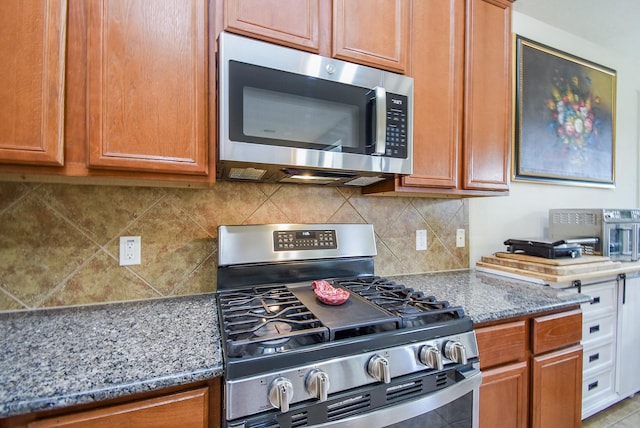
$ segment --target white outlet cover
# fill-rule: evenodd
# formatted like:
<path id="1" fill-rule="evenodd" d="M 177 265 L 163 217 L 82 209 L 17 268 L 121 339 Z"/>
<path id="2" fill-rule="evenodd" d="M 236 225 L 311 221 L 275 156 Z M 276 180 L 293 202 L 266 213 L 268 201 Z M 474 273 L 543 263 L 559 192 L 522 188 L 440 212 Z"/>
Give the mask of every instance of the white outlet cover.
<path id="1" fill-rule="evenodd" d="M 120 241 L 119 264 L 122 266 L 133 265 L 137 265 L 141 264 L 141 236 L 120 236 Z"/>
<path id="2" fill-rule="evenodd" d="M 419 230 L 416 230 L 416 251 L 423 251 L 427 250 L 427 231 L 423 229 Z"/>

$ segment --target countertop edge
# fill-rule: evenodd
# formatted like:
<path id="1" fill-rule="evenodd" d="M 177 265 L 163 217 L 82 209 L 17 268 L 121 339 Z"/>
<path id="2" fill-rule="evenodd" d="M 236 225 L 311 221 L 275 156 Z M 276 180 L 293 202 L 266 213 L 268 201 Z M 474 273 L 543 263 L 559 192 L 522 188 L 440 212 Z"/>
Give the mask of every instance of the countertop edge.
<path id="1" fill-rule="evenodd" d="M 546 305 L 538 309 L 524 310 L 507 310 L 481 316 L 472 317 L 473 323 L 480 326 L 484 323 L 499 321 L 507 321 L 511 318 L 516 318 L 524 316 L 540 314 L 551 311 L 566 309 L 573 307 L 579 306 L 584 303 L 588 303 L 592 298 L 583 294 L 583 298 L 574 301 L 564 302 L 554 305 Z"/>
<path id="2" fill-rule="evenodd" d="M 156 391 L 166 388 L 185 385 L 196 382 L 209 380 L 223 375 L 223 366 L 221 366 L 190 372 L 149 379 L 144 381 L 117 385 L 65 395 L 39 398 L 9 403 L 4 406 L 0 405 L 0 419 L 43 411 L 60 409 L 71 406 L 86 404 L 130 396 L 141 393 Z"/>

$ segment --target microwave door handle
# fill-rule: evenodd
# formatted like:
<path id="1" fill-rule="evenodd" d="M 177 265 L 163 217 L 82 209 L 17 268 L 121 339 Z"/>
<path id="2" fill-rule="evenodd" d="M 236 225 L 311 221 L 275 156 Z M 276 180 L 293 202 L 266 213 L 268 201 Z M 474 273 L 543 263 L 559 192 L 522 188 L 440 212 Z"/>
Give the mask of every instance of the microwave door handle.
<path id="1" fill-rule="evenodd" d="M 384 155 L 386 152 L 386 126 L 387 128 L 386 119 L 386 90 L 382 87 L 378 86 L 373 89 L 375 93 L 375 115 L 376 123 L 374 147 L 374 155 Z"/>

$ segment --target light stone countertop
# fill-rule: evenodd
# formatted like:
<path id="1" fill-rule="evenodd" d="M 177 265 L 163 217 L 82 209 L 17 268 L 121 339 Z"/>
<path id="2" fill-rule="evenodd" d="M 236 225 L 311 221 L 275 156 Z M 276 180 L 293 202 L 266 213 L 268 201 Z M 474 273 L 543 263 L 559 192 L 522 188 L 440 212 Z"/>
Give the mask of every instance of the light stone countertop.
<path id="1" fill-rule="evenodd" d="M 51 309 L 0 313 L 0 418 L 114 398 L 212 378 L 221 375 L 223 368 L 215 296 L 209 295 L 157 299 L 134 302 Z"/>
<path id="2" fill-rule="evenodd" d="M 134 302 L 0 313 L 0 418 L 97 401 L 218 377 L 224 372 L 215 295 L 205 294 Z M 589 301 L 589 297 L 572 289 L 559 290 L 545 286 L 471 270 L 388 277 L 397 282 L 462 307 L 475 323 L 479 323 L 573 306 Z"/>

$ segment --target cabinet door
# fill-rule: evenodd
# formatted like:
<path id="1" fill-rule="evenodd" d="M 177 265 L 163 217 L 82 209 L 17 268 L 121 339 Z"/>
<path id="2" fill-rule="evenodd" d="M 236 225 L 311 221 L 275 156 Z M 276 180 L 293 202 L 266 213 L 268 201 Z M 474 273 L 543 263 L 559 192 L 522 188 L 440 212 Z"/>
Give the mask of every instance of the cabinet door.
<path id="1" fill-rule="evenodd" d="M 480 389 L 479 410 L 480 428 L 508 427 L 518 428 L 527 426 L 528 414 L 527 388 L 528 368 L 526 361 L 483 371 L 483 377 Z"/>
<path id="2" fill-rule="evenodd" d="M 579 344 L 572 347 L 534 357 L 532 369 L 531 428 L 557 427 L 581 427 L 582 379 L 582 348 Z"/>
<path id="3" fill-rule="evenodd" d="M 320 53 L 320 0 L 224 0 L 224 26 L 225 30 L 250 36 L 316 53 Z"/>
<path id="4" fill-rule="evenodd" d="M 627 277 L 621 285 L 619 296 L 618 333 L 618 353 L 617 351 L 618 364 L 616 392 L 623 398 L 631 395 L 640 390 L 640 367 L 638 364 L 638 358 L 640 351 L 640 277 L 634 276 L 632 277 Z"/>
<path id="5" fill-rule="evenodd" d="M 51 428 L 55 427 L 78 428 L 99 428 L 122 427 L 151 428 L 171 428 L 175 427 L 190 428 L 205 428 L 209 426 L 208 414 L 209 400 L 208 388 L 202 388 L 196 390 L 178 393 L 156 398 L 120 405 L 37 421 L 29 424 L 28 428 Z"/>
<path id="6" fill-rule="evenodd" d="M 67 0 L 42 0 L 8 1 L 0 1 L 0 78 L 3 82 L 0 86 L 0 162 L 41 165 L 62 165 L 64 156 L 63 137 L 64 87 L 67 10 Z"/>
<path id="7" fill-rule="evenodd" d="M 401 181 L 403 186 L 453 188 L 458 186 L 458 147 L 461 142 L 462 132 L 461 122 L 462 118 L 464 25 L 464 0 L 449 0 L 431 1 L 415 0 L 412 6 L 412 46 L 411 50 L 412 64 L 410 73 L 414 78 L 414 167 L 412 175 L 403 177 Z"/>
<path id="8" fill-rule="evenodd" d="M 340 59 L 359 63 L 402 73 L 406 72 L 407 68 L 409 47 L 410 7 L 409 0 L 333 0 L 333 57 Z"/>
<path id="9" fill-rule="evenodd" d="M 510 66 L 511 26 L 511 2 L 504 0 L 467 0 L 466 23 L 466 39 L 464 121 L 465 127 L 463 156 L 464 188 L 474 190 L 492 190 L 501 191 L 508 190 L 511 108 L 511 70 Z"/>
<path id="10" fill-rule="evenodd" d="M 89 167 L 206 175 L 208 164 L 207 117 L 208 91 L 207 78 L 208 56 L 207 0 L 170 0 L 143 2 L 124 0 L 90 0 L 88 15 L 88 109 Z"/>

